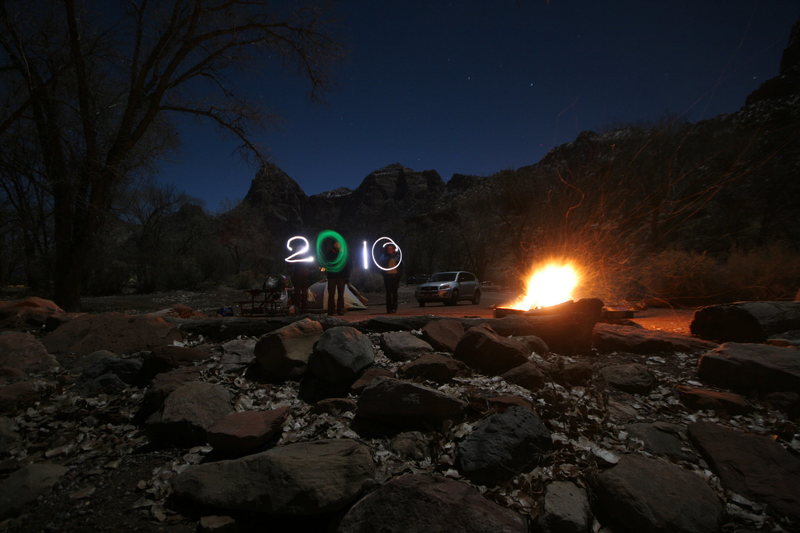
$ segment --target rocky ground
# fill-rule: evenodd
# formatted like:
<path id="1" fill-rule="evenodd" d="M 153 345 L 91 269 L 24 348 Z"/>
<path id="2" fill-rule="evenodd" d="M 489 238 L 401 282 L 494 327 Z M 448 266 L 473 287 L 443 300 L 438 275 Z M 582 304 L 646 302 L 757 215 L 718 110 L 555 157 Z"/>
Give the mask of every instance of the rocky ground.
<path id="1" fill-rule="evenodd" d="M 575 321 L 575 336 L 565 343 L 563 325 L 520 320 L 388 317 L 349 322 L 316 314 L 298 319 L 178 318 L 192 315 L 180 306 L 165 316 L 99 313 L 68 317 L 47 301 L 0 309 L 5 331 L 0 336 L 0 473 L 0 529 L 11 531 L 442 531 L 796 531 L 800 526 L 800 437 L 797 392 L 800 388 L 800 352 L 789 342 L 721 344 L 624 323 L 589 325 Z"/>

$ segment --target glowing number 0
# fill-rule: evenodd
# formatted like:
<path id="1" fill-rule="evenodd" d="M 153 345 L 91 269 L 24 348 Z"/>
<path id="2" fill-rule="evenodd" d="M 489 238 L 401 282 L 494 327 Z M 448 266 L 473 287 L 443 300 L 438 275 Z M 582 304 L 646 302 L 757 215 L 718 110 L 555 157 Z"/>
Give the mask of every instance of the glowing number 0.
<path id="1" fill-rule="evenodd" d="M 319 257 L 319 264 L 327 270 L 333 272 L 339 272 L 343 270 L 346 264 L 348 256 L 348 248 L 345 240 L 340 234 L 332 230 L 324 230 L 318 235 L 316 243 L 317 256 Z M 323 252 L 322 243 L 329 238 L 340 244 L 340 250 L 336 259 L 332 261 L 327 261 Z"/>
<path id="2" fill-rule="evenodd" d="M 398 267 L 402 261 L 402 249 L 398 246 L 394 240 L 388 237 L 381 237 L 373 243 L 371 253 L 374 264 L 380 269 L 384 271 L 389 271 L 394 269 Z M 397 264 L 390 268 L 385 268 L 380 265 L 375 257 L 375 248 L 381 241 L 387 241 L 380 247 L 384 248 L 390 244 L 394 246 L 399 254 L 399 258 Z"/>
<path id="3" fill-rule="evenodd" d="M 290 252 L 294 252 L 289 257 L 285 258 L 285 262 L 291 263 L 302 262 L 314 262 L 314 256 L 308 256 L 300 258 L 298 256 L 305 254 L 309 251 L 310 245 L 307 239 L 302 236 L 293 236 L 286 243 L 287 248 Z M 295 251 L 291 243 L 297 240 L 303 241 L 302 242 L 301 250 Z"/>

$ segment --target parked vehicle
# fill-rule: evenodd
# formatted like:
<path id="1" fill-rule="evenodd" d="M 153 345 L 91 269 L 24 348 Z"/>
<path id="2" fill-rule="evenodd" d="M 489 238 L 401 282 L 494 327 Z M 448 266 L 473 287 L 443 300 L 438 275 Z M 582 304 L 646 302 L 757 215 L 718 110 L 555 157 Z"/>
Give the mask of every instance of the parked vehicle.
<path id="1" fill-rule="evenodd" d="M 456 305 L 459 300 L 471 300 L 473 304 L 479 304 L 481 295 L 480 282 L 474 274 L 464 271 L 452 271 L 448 272 L 441 272 L 433 274 L 427 282 L 420 285 L 415 289 L 415 297 L 421 307 L 430 302 L 442 302 L 448 305 Z"/>

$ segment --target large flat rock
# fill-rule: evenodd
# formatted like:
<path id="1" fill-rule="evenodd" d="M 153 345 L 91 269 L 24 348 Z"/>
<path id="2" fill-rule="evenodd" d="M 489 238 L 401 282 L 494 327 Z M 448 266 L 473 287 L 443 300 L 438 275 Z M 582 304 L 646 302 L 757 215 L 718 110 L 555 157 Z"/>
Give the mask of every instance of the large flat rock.
<path id="1" fill-rule="evenodd" d="M 337 533 L 371 533 L 379 531 L 385 533 L 421 533 L 449 531 L 471 533 L 524 533 L 528 531 L 525 519 L 520 515 L 489 500 L 468 484 L 438 476 L 422 475 L 405 475 L 393 479 L 356 503 L 347 513 L 337 529 Z"/>
<path id="2" fill-rule="evenodd" d="M 723 515 L 723 505 L 703 478 L 676 465 L 638 455 L 624 455 L 616 466 L 599 475 L 596 482 L 597 512 L 607 520 L 615 532 L 643 533 L 711 533 L 719 531 Z"/>
<path id="3" fill-rule="evenodd" d="M 706 353 L 700 358 L 698 372 L 701 379 L 708 383 L 737 390 L 746 391 L 775 392 L 800 390 L 800 351 L 794 348 L 757 344 L 750 344 L 730 342 Z"/>
<path id="4" fill-rule="evenodd" d="M 43 343 L 50 353 L 73 353 L 84 355 L 100 350 L 109 350 L 118 354 L 122 354 L 153 349 L 160 346 L 171 345 L 175 341 L 181 340 L 182 336 L 176 327 L 160 317 L 148 315 L 128 315 L 116 312 L 82 315 L 64 324 L 44 338 Z"/>
<path id="5" fill-rule="evenodd" d="M 594 326 L 593 339 L 594 346 L 601 352 L 605 353 L 618 351 L 623 352 L 642 354 L 669 353 L 674 352 L 696 352 L 709 350 L 717 347 L 716 343 L 701 339 L 684 335 L 623 325 L 599 323 Z"/>
<path id="6" fill-rule="evenodd" d="M 745 433 L 708 422 L 698 422 L 688 426 L 689 436 L 717 475 L 725 488 L 764 504 L 771 513 L 788 516 L 796 520 L 800 519 L 800 458 L 792 454 L 770 438 Z"/>
<path id="7" fill-rule="evenodd" d="M 188 467 L 173 479 L 173 492 L 177 499 L 202 509 L 211 508 L 286 515 L 312 515 L 340 510 L 354 501 L 374 475 L 375 468 L 369 449 L 364 444 L 348 439 L 296 443 L 278 447 L 239 459 L 207 463 Z"/>

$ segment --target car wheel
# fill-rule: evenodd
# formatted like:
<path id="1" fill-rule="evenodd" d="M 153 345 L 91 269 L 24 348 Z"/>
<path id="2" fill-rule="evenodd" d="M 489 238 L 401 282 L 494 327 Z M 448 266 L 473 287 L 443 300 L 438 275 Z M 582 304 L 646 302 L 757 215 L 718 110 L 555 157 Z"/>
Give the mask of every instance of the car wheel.
<path id="1" fill-rule="evenodd" d="M 418 300 L 419 307 L 425 307 L 425 303 L 424 301 L 420 301 Z"/>
<path id="2" fill-rule="evenodd" d="M 452 294 L 451 299 L 446 302 L 446 305 L 457 305 L 459 298 L 459 294 L 458 290 L 454 290 Z"/>
<path id="3" fill-rule="evenodd" d="M 481 296 L 481 292 L 480 290 L 476 290 L 472 299 L 472 303 L 475 304 L 479 304 L 480 302 Z"/>

